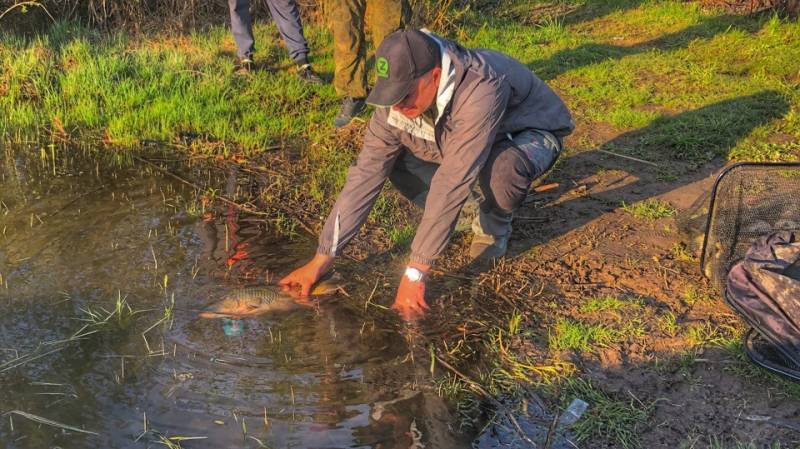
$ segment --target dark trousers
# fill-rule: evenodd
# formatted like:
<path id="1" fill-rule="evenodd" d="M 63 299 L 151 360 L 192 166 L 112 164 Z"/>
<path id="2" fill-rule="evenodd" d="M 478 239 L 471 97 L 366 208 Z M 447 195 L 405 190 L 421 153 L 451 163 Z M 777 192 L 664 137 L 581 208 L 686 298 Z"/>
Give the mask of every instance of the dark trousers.
<path id="1" fill-rule="evenodd" d="M 478 180 L 484 199 L 480 206 L 480 225 L 486 234 L 500 236 L 510 233 L 510 226 L 512 215 L 523 201 L 533 180 L 545 173 L 555 162 L 561 150 L 561 142 L 547 131 L 522 131 L 510 139 L 503 139 L 494 145 L 485 164 L 479 173 Z M 438 168 L 438 164 L 421 160 L 408 151 L 404 151 L 398 158 L 389 177 L 390 182 L 407 198 L 419 207 L 424 208 L 427 195 L 433 176 Z"/>
<path id="2" fill-rule="evenodd" d="M 306 63 L 309 50 L 308 45 L 303 33 L 300 13 L 295 0 L 266 0 L 271 15 L 276 24 L 291 58 L 297 63 Z M 238 51 L 238 56 L 250 58 L 255 51 L 254 39 L 252 31 L 252 17 L 250 11 L 250 0 L 228 0 L 231 19 L 231 27 Z"/>

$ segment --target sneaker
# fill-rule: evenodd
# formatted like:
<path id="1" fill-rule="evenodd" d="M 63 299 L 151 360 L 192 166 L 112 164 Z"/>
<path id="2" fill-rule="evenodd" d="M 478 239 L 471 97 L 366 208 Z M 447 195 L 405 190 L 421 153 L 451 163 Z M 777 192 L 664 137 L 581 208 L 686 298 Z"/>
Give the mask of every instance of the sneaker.
<path id="1" fill-rule="evenodd" d="M 334 125 L 336 128 L 340 128 L 346 125 L 365 108 L 365 98 L 345 97 L 338 115 L 337 116 L 334 121 Z"/>
<path id="2" fill-rule="evenodd" d="M 320 85 L 324 84 L 323 79 L 315 72 L 310 63 L 305 63 L 307 64 L 297 65 L 297 75 L 299 79 L 313 85 Z"/>

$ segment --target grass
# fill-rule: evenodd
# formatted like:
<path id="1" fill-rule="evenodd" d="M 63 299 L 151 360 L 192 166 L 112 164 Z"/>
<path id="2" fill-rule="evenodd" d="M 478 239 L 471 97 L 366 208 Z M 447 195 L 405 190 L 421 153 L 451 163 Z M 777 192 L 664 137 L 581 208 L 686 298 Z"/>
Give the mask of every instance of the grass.
<path id="1" fill-rule="evenodd" d="M 592 297 L 580 306 L 580 312 L 585 314 L 597 312 L 612 311 L 617 311 L 631 307 L 639 307 L 641 304 L 641 299 L 635 298 L 625 300 L 612 296 L 600 296 L 598 297 Z"/>
<path id="2" fill-rule="evenodd" d="M 410 224 L 408 224 L 398 227 L 394 227 L 389 230 L 389 237 L 392 243 L 398 247 L 405 248 L 410 246 L 414 237 L 416 231 L 416 227 Z"/>
<path id="3" fill-rule="evenodd" d="M 680 242 L 676 242 L 670 249 L 670 253 L 674 259 L 679 261 L 686 262 L 696 262 L 697 258 L 689 251 L 684 243 Z"/>
<path id="4" fill-rule="evenodd" d="M 591 324 L 564 318 L 557 321 L 550 332 L 549 339 L 549 346 L 552 351 L 575 350 L 589 352 L 621 342 L 629 338 L 641 335 L 644 330 L 638 326 L 639 323 L 631 322 L 622 327 L 614 327 L 602 324 Z"/>
<path id="5" fill-rule="evenodd" d="M 638 434 L 647 421 L 652 410 L 653 404 L 645 404 L 633 397 L 621 398 L 612 397 L 596 387 L 590 381 L 578 378 L 564 380 L 561 393 L 562 407 L 566 407 L 574 398 L 579 398 L 588 403 L 589 407 L 581 419 L 571 426 L 577 437 L 578 441 L 584 443 L 591 441 L 593 447 L 601 441 L 612 443 L 626 449 L 639 448 Z"/>
<path id="6" fill-rule="evenodd" d="M 626 212 L 637 218 L 651 220 L 673 216 L 677 212 L 668 202 L 653 198 L 643 201 L 631 204 L 627 203 L 624 200 L 621 204 L 622 209 Z"/>
<path id="7" fill-rule="evenodd" d="M 710 292 L 706 290 L 690 284 L 685 289 L 682 297 L 684 302 L 689 306 L 693 306 L 699 303 L 712 303 L 714 300 L 714 298 Z"/>

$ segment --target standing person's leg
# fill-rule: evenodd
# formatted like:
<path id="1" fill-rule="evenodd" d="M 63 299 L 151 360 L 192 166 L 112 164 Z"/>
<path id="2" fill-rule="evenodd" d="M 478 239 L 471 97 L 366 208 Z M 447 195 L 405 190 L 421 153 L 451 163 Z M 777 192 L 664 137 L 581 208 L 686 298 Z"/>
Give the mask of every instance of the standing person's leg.
<path id="1" fill-rule="evenodd" d="M 561 152 L 561 142 L 547 131 L 524 131 L 507 140 L 502 140 L 495 145 L 479 176 L 480 187 L 484 195 L 484 200 L 481 204 L 479 214 L 473 222 L 473 239 L 470 249 L 470 255 L 474 258 L 495 258 L 504 256 L 511 231 L 511 223 L 514 213 L 522 203 L 526 196 L 531 182 L 545 173 L 555 162 Z"/>
<path id="2" fill-rule="evenodd" d="M 315 84 L 322 84 L 322 80 L 312 69 L 308 58 L 309 48 L 304 35 L 300 13 L 295 0 L 268 0 L 267 2 L 271 15 L 277 26 L 289 54 L 292 59 L 298 67 L 297 75 L 303 80 Z"/>
<path id="3" fill-rule="evenodd" d="M 377 48 L 386 36 L 397 30 L 402 28 L 408 20 L 408 13 L 409 9 L 407 0 L 368 0 L 368 18 L 374 47 Z"/>
<path id="4" fill-rule="evenodd" d="M 332 27 L 334 42 L 334 59 L 335 65 L 334 86 L 338 95 L 344 97 L 341 109 L 333 124 L 337 127 L 345 126 L 354 117 L 364 109 L 366 93 L 365 51 L 364 32 L 364 18 L 366 6 L 365 0 L 331 0 L 330 4 L 331 12 L 330 22 Z"/>
<path id="5" fill-rule="evenodd" d="M 250 0 L 228 0 L 231 22 L 231 28 L 237 47 L 237 56 L 244 62 L 248 62 L 252 65 L 252 56 L 255 51 L 254 40 L 252 29 L 252 18 L 250 12 Z"/>
<path id="6" fill-rule="evenodd" d="M 293 61 L 298 64 L 304 64 L 308 62 L 308 56 L 309 50 L 307 42 L 304 36 L 300 13 L 295 0 L 267 0 L 267 4 L 271 15 L 274 20 L 288 52 Z"/>

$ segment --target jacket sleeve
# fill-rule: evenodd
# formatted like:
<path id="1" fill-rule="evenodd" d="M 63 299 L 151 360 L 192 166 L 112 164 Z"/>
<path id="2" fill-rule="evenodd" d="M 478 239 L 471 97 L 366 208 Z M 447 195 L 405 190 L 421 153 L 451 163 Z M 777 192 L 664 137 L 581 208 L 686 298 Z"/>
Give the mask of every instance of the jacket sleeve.
<path id="1" fill-rule="evenodd" d="M 389 128 L 387 122 L 388 108 L 377 108 L 370 121 L 361 151 L 354 165 L 349 168 L 345 184 L 327 218 L 320 237 L 317 252 L 324 255 L 337 256 L 339 252 L 356 234 L 368 216 L 371 209 L 401 150 L 401 146 L 397 137 Z"/>
<path id="2" fill-rule="evenodd" d="M 452 130 L 448 131 L 449 137 L 443 152 L 442 163 L 433 177 L 430 190 L 427 197 L 425 210 L 411 247 L 411 261 L 430 265 L 445 247 L 455 226 L 459 214 L 480 171 L 487 159 L 511 94 L 507 84 L 495 80 L 478 82 L 470 92 L 464 92 L 462 98 L 451 113 L 453 124 Z"/>

